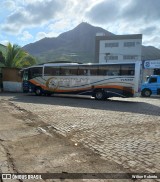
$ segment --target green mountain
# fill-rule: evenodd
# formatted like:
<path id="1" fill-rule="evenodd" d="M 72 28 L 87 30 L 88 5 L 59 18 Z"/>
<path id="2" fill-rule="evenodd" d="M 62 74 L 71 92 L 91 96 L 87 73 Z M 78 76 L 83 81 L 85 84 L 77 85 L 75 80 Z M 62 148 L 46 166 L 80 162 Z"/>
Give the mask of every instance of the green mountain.
<path id="1" fill-rule="evenodd" d="M 31 54 L 37 57 L 40 61 L 40 62 L 59 61 L 66 61 L 87 62 L 92 62 L 94 61 L 95 49 L 95 37 L 96 33 L 102 32 L 106 34 L 107 35 L 113 35 L 113 34 L 99 27 L 95 27 L 87 23 L 83 22 L 73 29 L 64 33 L 60 34 L 58 37 L 50 38 L 45 38 L 34 43 L 29 44 L 23 47 L 23 48 Z"/>
<path id="2" fill-rule="evenodd" d="M 57 37 L 49 38 L 45 38 L 38 41 L 34 43 L 29 44 L 23 47 L 24 49 L 37 58 L 40 63 L 58 61 L 65 61 L 84 62 L 94 62 L 95 56 L 95 39 L 96 33 L 104 33 L 104 34 L 109 36 L 114 35 L 113 33 L 109 32 L 106 30 L 99 27 L 96 27 L 89 24 L 83 22 L 73 29 L 69 31 L 65 32 L 61 34 Z M 154 47 L 150 46 L 142 46 L 142 58 L 148 59 L 155 59 L 160 58 L 160 50 Z"/>

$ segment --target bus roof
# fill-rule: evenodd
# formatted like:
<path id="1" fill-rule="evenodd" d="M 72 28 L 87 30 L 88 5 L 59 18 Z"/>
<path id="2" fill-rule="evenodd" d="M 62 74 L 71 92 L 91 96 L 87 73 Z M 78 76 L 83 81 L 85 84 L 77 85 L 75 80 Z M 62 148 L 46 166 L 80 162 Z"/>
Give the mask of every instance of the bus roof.
<path id="1" fill-rule="evenodd" d="M 93 66 L 99 66 L 103 65 L 102 66 L 106 65 L 110 65 L 123 64 L 134 64 L 137 62 L 120 62 L 116 63 L 47 63 L 36 65 L 35 65 L 25 68 L 21 69 L 23 70 L 31 68 L 39 67 L 43 67 L 58 66 L 90 66 L 88 65 Z"/>

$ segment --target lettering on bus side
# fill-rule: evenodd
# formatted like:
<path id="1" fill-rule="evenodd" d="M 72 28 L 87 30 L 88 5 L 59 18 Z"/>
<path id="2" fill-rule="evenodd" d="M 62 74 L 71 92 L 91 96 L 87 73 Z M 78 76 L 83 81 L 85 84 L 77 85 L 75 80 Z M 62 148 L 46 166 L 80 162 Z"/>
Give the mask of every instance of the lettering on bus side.
<path id="1" fill-rule="evenodd" d="M 90 79 L 86 78 L 58 78 L 60 79 L 56 78 L 60 81 L 70 81 L 74 80 L 72 81 L 82 82 L 86 82 Z"/>
<path id="2" fill-rule="evenodd" d="M 50 89 L 56 89 L 61 86 L 71 86 L 69 85 L 79 86 L 83 84 L 89 84 L 89 79 L 87 78 L 61 78 L 51 77 L 53 78 L 49 78 L 46 83 L 46 86 Z"/>
<path id="3" fill-rule="evenodd" d="M 124 78 L 122 79 L 120 80 L 122 81 L 133 81 L 133 78 Z"/>

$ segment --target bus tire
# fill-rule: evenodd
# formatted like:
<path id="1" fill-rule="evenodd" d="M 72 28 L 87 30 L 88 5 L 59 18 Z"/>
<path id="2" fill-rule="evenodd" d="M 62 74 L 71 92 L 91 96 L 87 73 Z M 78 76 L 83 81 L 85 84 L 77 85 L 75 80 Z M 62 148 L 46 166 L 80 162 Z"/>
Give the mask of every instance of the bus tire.
<path id="1" fill-rule="evenodd" d="M 49 97 L 53 94 L 50 93 L 46 93 L 45 95 Z"/>
<path id="2" fill-rule="evenodd" d="M 105 92 L 101 90 L 97 90 L 95 93 L 95 99 L 98 100 L 104 100 L 105 98 Z"/>
<path id="3" fill-rule="evenodd" d="M 142 97 L 150 97 L 151 95 L 151 90 L 149 89 L 143 89 L 141 93 Z"/>
<path id="4" fill-rule="evenodd" d="M 36 97 L 37 96 L 41 96 L 42 94 L 42 89 L 39 87 L 38 86 L 35 90 Z"/>

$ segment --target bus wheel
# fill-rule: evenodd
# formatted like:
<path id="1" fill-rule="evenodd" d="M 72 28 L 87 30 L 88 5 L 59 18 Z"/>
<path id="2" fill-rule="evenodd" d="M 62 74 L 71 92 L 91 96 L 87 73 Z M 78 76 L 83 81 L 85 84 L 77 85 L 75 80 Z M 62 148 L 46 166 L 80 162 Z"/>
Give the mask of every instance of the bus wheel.
<path id="1" fill-rule="evenodd" d="M 143 91 L 142 89 L 141 95 L 144 97 L 150 97 L 151 93 L 152 92 L 148 89 L 144 89 Z"/>
<path id="2" fill-rule="evenodd" d="M 51 93 L 47 93 L 46 96 L 48 96 L 48 97 L 52 95 Z"/>
<path id="3" fill-rule="evenodd" d="M 99 90 L 100 91 L 96 91 L 95 94 L 95 99 L 98 100 L 103 100 L 105 97 L 105 93 L 103 91 Z"/>
<path id="4" fill-rule="evenodd" d="M 39 87 L 38 87 L 35 89 L 35 93 L 37 96 L 41 96 L 42 94 L 42 89 Z"/>

